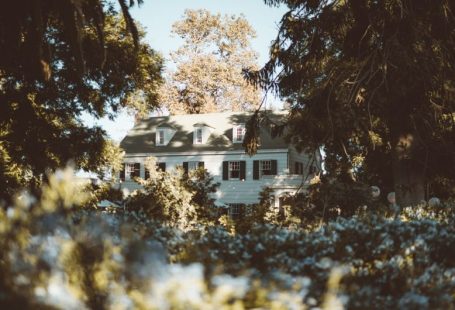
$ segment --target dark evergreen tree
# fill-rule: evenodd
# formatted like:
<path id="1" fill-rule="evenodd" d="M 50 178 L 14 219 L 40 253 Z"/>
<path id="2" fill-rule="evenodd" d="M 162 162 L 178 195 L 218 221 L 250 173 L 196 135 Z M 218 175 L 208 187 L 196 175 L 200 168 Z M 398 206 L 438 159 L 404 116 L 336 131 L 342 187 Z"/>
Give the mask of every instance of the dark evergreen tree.
<path id="1" fill-rule="evenodd" d="M 450 184 L 454 180 L 455 152 L 454 110 L 455 102 L 455 2 L 447 0 L 428 1 L 394 0 L 381 1 L 365 0 L 264 0 L 267 5 L 287 5 L 289 9 L 280 22 L 279 33 L 270 50 L 270 60 L 260 71 L 248 73 L 250 79 L 268 89 L 274 90 L 283 98 L 291 103 L 291 109 L 286 126 L 289 140 L 312 152 L 322 146 L 327 154 L 326 169 L 333 178 L 362 180 L 373 185 L 379 185 L 385 190 L 395 188 L 399 205 L 415 204 L 422 200 L 438 179 Z"/>

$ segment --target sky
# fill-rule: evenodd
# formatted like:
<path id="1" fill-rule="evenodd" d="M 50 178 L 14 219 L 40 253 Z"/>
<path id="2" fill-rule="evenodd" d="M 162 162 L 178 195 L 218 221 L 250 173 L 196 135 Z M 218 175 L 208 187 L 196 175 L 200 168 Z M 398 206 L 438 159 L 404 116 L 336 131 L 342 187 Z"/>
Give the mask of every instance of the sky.
<path id="1" fill-rule="evenodd" d="M 176 50 L 182 42 L 179 38 L 171 35 L 171 28 L 173 23 L 181 19 L 183 16 L 185 9 L 206 9 L 213 13 L 230 14 L 238 15 L 243 14 L 248 21 L 256 31 L 257 37 L 251 41 L 252 48 L 259 54 L 258 62 L 261 67 L 268 60 L 268 49 L 272 40 L 276 37 L 278 30 L 278 24 L 281 18 L 286 11 L 284 7 L 270 7 L 265 5 L 262 0 L 145 0 L 142 6 L 133 8 L 130 12 L 133 18 L 145 27 L 146 33 L 145 41 L 154 49 L 162 54 L 165 59 L 169 57 L 169 52 Z M 133 117 L 123 111 L 113 122 L 107 119 L 95 120 L 88 117 L 84 117 L 84 121 L 90 125 L 96 124 L 103 127 L 111 138 L 118 142 L 125 136 L 128 130 L 132 128 L 134 122 Z M 170 66 L 166 62 L 164 66 Z"/>

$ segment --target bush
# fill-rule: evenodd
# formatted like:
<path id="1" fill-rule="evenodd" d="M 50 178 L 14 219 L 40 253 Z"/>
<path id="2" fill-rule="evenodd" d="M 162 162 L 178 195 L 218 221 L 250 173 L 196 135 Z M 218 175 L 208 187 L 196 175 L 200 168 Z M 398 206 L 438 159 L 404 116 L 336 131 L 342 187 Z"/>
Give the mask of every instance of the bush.
<path id="1" fill-rule="evenodd" d="M 137 180 L 143 185 L 144 189 L 136 192 L 128 201 L 126 205 L 129 211 L 143 212 L 149 218 L 167 225 L 171 225 L 184 229 L 190 229 L 200 225 L 213 225 L 218 217 L 217 209 L 214 204 L 214 199 L 211 198 L 211 194 L 215 192 L 219 184 L 213 183 L 213 178 L 203 169 L 198 169 L 186 175 L 182 169 L 176 169 L 175 171 L 165 172 L 156 169 L 156 162 L 154 158 L 149 158 L 146 164 L 146 168 L 150 171 L 150 178 L 147 180 Z"/>
<path id="2" fill-rule="evenodd" d="M 455 303 L 455 253 L 455 209 L 454 205 L 422 206 L 404 209 L 396 216 L 390 218 L 375 214 L 363 214 L 349 218 L 339 217 L 313 229 L 289 228 L 264 222 L 249 225 L 245 232 L 232 231 L 220 225 L 172 225 L 158 220 L 136 210 L 121 211 L 116 209 L 101 212 L 84 207 L 91 198 L 71 178 L 72 171 L 65 171 L 49 177 L 49 184 L 43 187 L 38 197 L 23 192 L 13 204 L 0 209 L 0 307 L 6 309 L 51 308 L 106 309 L 115 307 L 158 309 L 240 308 L 303 309 L 309 307 L 329 308 L 334 307 L 387 309 L 392 308 L 407 309 L 424 308 L 451 309 Z M 259 219 L 267 217 L 262 212 Z"/>

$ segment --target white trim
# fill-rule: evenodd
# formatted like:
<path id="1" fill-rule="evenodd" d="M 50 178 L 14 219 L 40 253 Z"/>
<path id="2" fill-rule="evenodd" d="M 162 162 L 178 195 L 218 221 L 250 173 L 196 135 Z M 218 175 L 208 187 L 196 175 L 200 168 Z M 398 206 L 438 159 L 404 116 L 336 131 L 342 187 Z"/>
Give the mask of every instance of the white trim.
<path id="1" fill-rule="evenodd" d="M 243 143 L 245 136 L 246 131 L 245 126 L 245 124 L 238 124 L 233 126 L 232 133 L 233 138 L 232 141 L 234 144 Z M 241 139 L 238 139 L 238 130 L 241 129 Z"/>

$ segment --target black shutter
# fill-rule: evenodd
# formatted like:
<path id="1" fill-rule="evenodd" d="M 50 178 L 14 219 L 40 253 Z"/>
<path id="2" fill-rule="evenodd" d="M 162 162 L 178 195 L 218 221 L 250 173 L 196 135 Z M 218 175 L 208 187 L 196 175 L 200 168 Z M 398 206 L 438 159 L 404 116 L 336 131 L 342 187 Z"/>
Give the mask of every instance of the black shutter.
<path id="1" fill-rule="evenodd" d="M 159 169 L 163 172 L 167 171 L 166 170 L 166 163 L 164 162 L 160 162 L 162 163 L 158 163 L 158 169 Z"/>
<path id="2" fill-rule="evenodd" d="M 183 167 L 185 175 L 186 174 L 188 174 L 188 162 L 183 162 Z"/>
<path id="3" fill-rule="evenodd" d="M 125 181 L 125 162 L 124 164 L 123 162 L 122 167 L 120 171 L 120 179 L 121 181 Z"/>
<path id="4" fill-rule="evenodd" d="M 140 163 L 134 163 L 134 171 L 131 177 L 132 178 L 136 177 L 140 177 Z"/>
<path id="5" fill-rule="evenodd" d="M 277 160 L 271 160 L 271 174 L 273 175 L 277 175 Z"/>
<path id="6" fill-rule="evenodd" d="M 148 169 L 146 167 L 145 170 L 145 177 L 144 175 L 145 180 L 148 180 L 150 177 L 150 173 Z"/>
<path id="7" fill-rule="evenodd" d="M 245 180 L 246 178 L 246 161 L 240 161 L 240 180 Z"/>
<path id="8" fill-rule="evenodd" d="M 259 180 L 259 162 L 258 160 L 254 160 L 253 163 L 253 179 L 255 180 Z"/>
<path id="9" fill-rule="evenodd" d="M 204 169 L 204 162 L 200 161 L 202 162 L 198 162 L 198 168 Z"/>
<path id="10" fill-rule="evenodd" d="M 230 178 L 228 177 L 229 171 L 229 162 L 227 161 L 223 161 L 223 173 L 222 178 L 223 180 L 227 180 Z"/>

